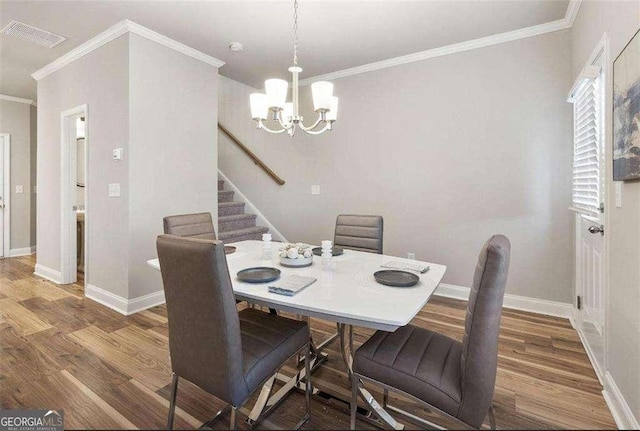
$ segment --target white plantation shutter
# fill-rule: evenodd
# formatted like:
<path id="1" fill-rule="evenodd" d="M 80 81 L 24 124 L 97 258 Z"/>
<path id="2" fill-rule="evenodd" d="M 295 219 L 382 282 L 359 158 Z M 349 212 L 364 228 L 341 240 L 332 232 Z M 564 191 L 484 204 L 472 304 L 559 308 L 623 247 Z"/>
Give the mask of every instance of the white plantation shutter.
<path id="1" fill-rule="evenodd" d="M 574 138 L 572 192 L 572 210 L 592 216 L 598 216 L 600 204 L 602 200 L 601 179 L 601 172 L 603 153 L 602 130 L 603 126 L 602 87 L 600 67 L 592 67 L 583 73 L 574 86 L 570 99 L 574 106 Z"/>

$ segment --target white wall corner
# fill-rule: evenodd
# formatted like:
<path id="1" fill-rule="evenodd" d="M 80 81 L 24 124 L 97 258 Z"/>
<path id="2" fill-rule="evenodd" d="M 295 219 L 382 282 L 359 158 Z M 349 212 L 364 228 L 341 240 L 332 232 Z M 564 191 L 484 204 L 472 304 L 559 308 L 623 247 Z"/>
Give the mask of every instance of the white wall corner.
<path id="1" fill-rule="evenodd" d="M 36 253 L 36 246 L 30 246 L 32 247 L 27 247 L 15 249 L 11 249 L 9 255 L 11 257 L 15 257 L 29 255 Z"/>
<path id="2" fill-rule="evenodd" d="M 223 61 L 194 49 L 129 20 L 125 19 L 117 23 L 108 29 L 73 49 L 37 71 L 30 76 L 37 81 L 73 62 L 106 44 L 129 32 L 139 35 L 171 49 L 211 65 L 218 68 L 225 64 Z"/>
<path id="3" fill-rule="evenodd" d="M 287 243 L 289 242 L 284 236 L 266 217 L 238 188 L 219 168 L 218 170 L 218 175 L 229 187 L 235 194 L 240 201 L 245 203 L 246 206 L 250 213 L 256 214 L 258 224 L 268 227 L 274 239 Z"/>
<path id="4" fill-rule="evenodd" d="M 123 315 L 128 316 L 152 307 L 163 304 L 165 301 L 163 290 L 129 300 L 125 298 L 91 284 L 87 284 L 85 291 L 85 297 L 103 305 Z"/>
<path id="5" fill-rule="evenodd" d="M 57 284 L 61 284 L 62 279 L 61 272 L 47 267 L 40 264 L 35 264 L 34 275 L 48 280 L 53 282 Z"/>
<path id="6" fill-rule="evenodd" d="M 513 309 L 564 318 L 571 319 L 573 314 L 573 305 L 569 303 L 565 303 L 521 296 L 509 294 L 505 294 L 504 298 L 503 307 Z M 451 284 L 441 283 L 435 291 L 435 295 L 463 300 L 468 300 L 470 292 L 470 288 Z"/>
<path id="7" fill-rule="evenodd" d="M 605 400 L 619 429 L 640 429 L 640 423 L 633 413 L 610 373 L 606 371 L 603 395 Z"/>

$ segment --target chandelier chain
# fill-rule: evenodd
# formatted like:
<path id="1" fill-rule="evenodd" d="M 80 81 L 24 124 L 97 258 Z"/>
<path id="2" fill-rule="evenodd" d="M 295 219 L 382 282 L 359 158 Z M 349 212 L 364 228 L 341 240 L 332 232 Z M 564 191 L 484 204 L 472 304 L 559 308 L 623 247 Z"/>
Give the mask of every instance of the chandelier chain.
<path id="1" fill-rule="evenodd" d="M 294 0 L 294 16 L 293 14 L 294 22 L 293 26 L 294 34 L 294 57 L 293 62 L 294 60 L 294 66 L 297 66 L 298 60 L 297 56 L 298 44 L 298 32 L 297 34 L 298 26 L 297 22 L 298 20 L 298 1 Z"/>

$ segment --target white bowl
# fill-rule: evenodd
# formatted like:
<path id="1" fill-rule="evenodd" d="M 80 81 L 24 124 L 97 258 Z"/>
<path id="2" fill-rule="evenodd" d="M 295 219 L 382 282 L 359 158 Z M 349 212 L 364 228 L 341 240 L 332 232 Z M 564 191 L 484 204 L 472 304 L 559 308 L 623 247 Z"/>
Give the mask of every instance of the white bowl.
<path id="1" fill-rule="evenodd" d="M 283 266 L 288 267 L 304 267 L 309 266 L 311 265 L 313 260 L 313 256 L 306 258 L 300 258 L 292 259 L 284 257 L 279 257 L 280 264 Z"/>

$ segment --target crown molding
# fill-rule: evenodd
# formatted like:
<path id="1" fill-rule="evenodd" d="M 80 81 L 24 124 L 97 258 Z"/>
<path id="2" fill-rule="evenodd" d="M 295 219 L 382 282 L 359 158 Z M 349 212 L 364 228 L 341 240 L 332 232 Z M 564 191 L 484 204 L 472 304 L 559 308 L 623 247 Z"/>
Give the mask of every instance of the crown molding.
<path id="1" fill-rule="evenodd" d="M 513 41 L 571 28 L 577 16 L 582 0 L 570 0 L 564 18 L 538 25 L 458 43 L 376 62 L 311 77 L 300 81 L 299 85 L 304 86 L 320 80 L 328 81 L 387 68 L 453 54 Z"/>
<path id="2" fill-rule="evenodd" d="M 406 55 L 350 68 L 304 79 L 300 81 L 299 86 L 308 85 L 319 80 L 327 81 L 387 68 L 467 51 L 499 44 L 558 31 L 570 28 L 565 18 L 547 23 L 489 36 Z"/>
<path id="3" fill-rule="evenodd" d="M 225 62 L 174 40 L 129 20 L 124 20 L 127 22 L 128 30 L 131 32 L 160 44 L 164 46 L 213 66 L 219 68 L 225 64 Z"/>
<path id="4" fill-rule="evenodd" d="M 86 55 L 100 47 L 127 33 L 133 33 L 146 38 L 173 50 L 211 65 L 218 68 L 225 64 L 224 62 L 185 45 L 129 20 L 124 20 L 119 22 L 105 31 L 92 38 L 45 66 L 31 75 L 33 79 L 37 81 Z"/>
<path id="5" fill-rule="evenodd" d="M 582 1 L 583 0 L 570 0 L 566 11 L 564 19 L 569 26 L 572 27 L 578 14 Z"/>
<path id="6" fill-rule="evenodd" d="M 16 97 L 2 94 L 0 94 L 0 100 L 4 100 L 19 103 L 29 104 L 30 105 L 37 106 L 35 102 L 33 100 L 29 99 Z"/>

